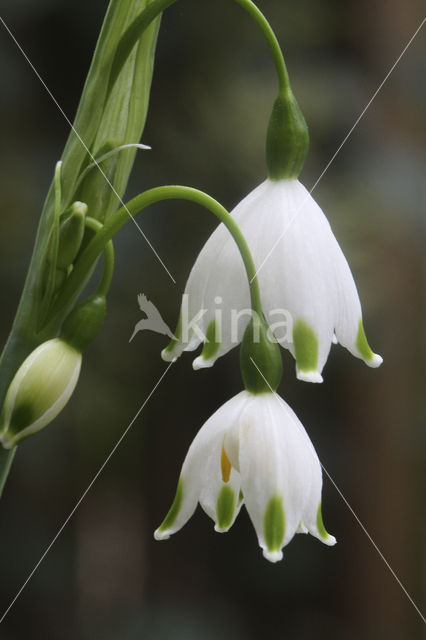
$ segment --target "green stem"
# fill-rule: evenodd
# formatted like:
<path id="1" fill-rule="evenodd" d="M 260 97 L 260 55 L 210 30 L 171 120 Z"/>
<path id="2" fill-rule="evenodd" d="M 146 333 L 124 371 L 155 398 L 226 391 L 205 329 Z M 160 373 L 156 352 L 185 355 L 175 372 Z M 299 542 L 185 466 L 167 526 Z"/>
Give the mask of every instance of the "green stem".
<path id="1" fill-rule="evenodd" d="M 118 45 L 112 66 L 109 82 L 108 93 L 111 91 L 123 65 L 140 36 L 155 18 L 167 8 L 178 0 L 154 0 L 148 7 L 139 14 L 129 26 L 123 35 Z M 235 0 L 253 19 L 259 27 L 265 38 L 273 58 L 277 73 L 279 85 L 279 91 L 287 91 L 290 87 L 288 73 L 280 46 L 273 30 L 266 18 L 257 6 L 250 0 Z"/>
<path id="2" fill-rule="evenodd" d="M 106 297 L 110 287 L 114 270 L 114 266 L 115 260 L 113 243 L 110 241 L 106 243 L 104 250 L 104 263 L 102 279 L 97 288 L 95 294 Z M 104 226 L 97 220 L 88 216 L 85 220 L 86 226 L 98 233 Z"/>
<path id="3" fill-rule="evenodd" d="M 272 55 L 276 69 L 279 85 L 279 92 L 287 90 L 290 86 L 288 74 L 282 51 L 274 31 L 265 17 L 258 7 L 250 0 L 235 0 L 254 20 L 259 27 L 266 40 Z"/>
<path id="4" fill-rule="evenodd" d="M 14 458 L 16 451 L 16 447 L 9 450 L 7 450 L 0 446 L 0 497 L 2 496 L 3 490 Z"/>
<path id="5" fill-rule="evenodd" d="M 228 229 L 237 245 L 243 260 L 249 283 L 252 309 L 262 318 L 262 313 L 260 295 L 255 266 L 248 246 L 237 224 L 224 207 L 214 199 L 206 194 L 196 189 L 183 186 L 164 186 L 151 189 L 134 198 L 109 219 L 96 234 L 77 261 L 52 310 L 52 322 L 56 323 L 60 322 L 61 309 L 68 307 L 70 303 L 81 289 L 81 283 L 106 245 L 122 227 L 135 215 L 150 205 L 163 200 L 174 199 L 181 199 L 188 200 L 201 205 L 211 211 Z"/>

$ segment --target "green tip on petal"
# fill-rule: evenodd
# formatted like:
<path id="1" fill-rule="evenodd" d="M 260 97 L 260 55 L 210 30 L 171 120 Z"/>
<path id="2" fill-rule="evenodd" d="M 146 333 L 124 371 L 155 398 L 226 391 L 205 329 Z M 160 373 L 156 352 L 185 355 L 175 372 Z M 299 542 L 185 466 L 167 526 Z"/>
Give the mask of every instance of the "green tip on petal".
<path id="1" fill-rule="evenodd" d="M 306 323 L 300 319 L 295 324 L 293 330 L 293 338 L 298 379 L 310 382 L 322 382 L 322 377 L 317 370 L 318 364 L 318 339 L 314 330 Z"/>
<path id="2" fill-rule="evenodd" d="M 224 532 L 228 530 L 232 524 L 235 510 L 236 503 L 235 494 L 232 488 L 228 485 L 223 485 L 218 496 L 216 506 L 217 523 L 214 529 L 219 532 Z"/>
<path id="3" fill-rule="evenodd" d="M 283 544 L 285 532 L 285 517 L 282 502 L 282 498 L 279 494 L 270 498 L 265 511 L 264 522 L 264 535 L 266 546 L 263 553 L 266 558 L 272 562 L 278 561 L 282 559 L 282 553 L 281 548 Z"/>
<path id="4" fill-rule="evenodd" d="M 379 366 L 383 361 L 383 359 L 372 351 L 368 343 L 362 321 L 360 318 L 356 342 L 356 346 L 358 351 L 360 355 L 367 365 L 374 368 Z"/>
<path id="5" fill-rule="evenodd" d="M 173 502 L 164 520 L 158 529 L 154 532 L 154 536 L 156 540 L 161 540 L 168 539 L 172 533 L 170 530 L 175 522 L 180 510 L 182 504 L 183 494 L 183 485 L 182 478 L 179 478 L 175 497 Z"/>
<path id="6" fill-rule="evenodd" d="M 327 532 L 324 525 L 322 515 L 321 506 L 321 502 L 318 507 L 316 523 L 318 532 L 321 538 L 324 542 L 330 546 L 336 544 L 336 539 Z"/>
<path id="7" fill-rule="evenodd" d="M 168 345 L 162 350 L 161 355 L 162 359 L 169 362 L 176 360 L 175 351 L 176 347 L 180 344 L 182 336 L 182 317 L 180 314 L 178 321 L 174 334 L 175 337 L 171 339 Z"/>
<path id="8" fill-rule="evenodd" d="M 209 360 L 215 356 L 220 346 L 220 340 L 219 327 L 216 326 L 215 320 L 212 320 L 208 326 L 206 333 L 206 340 L 201 354 L 201 358 L 206 361 Z"/>

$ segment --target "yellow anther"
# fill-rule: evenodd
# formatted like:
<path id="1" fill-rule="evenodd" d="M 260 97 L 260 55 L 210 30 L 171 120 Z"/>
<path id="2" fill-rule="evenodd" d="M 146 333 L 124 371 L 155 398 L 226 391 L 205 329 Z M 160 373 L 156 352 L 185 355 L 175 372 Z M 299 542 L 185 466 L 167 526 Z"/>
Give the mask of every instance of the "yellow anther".
<path id="1" fill-rule="evenodd" d="M 231 463 L 227 455 L 223 443 L 221 453 L 221 463 L 222 479 L 224 483 L 225 483 L 229 482 L 231 470 Z"/>

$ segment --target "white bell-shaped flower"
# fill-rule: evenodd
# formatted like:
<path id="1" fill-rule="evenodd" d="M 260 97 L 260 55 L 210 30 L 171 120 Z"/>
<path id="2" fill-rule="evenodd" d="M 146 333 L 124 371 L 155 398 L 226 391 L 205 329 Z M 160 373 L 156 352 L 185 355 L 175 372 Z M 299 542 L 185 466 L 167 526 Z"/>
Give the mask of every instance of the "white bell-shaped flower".
<path id="1" fill-rule="evenodd" d="M 154 535 L 157 540 L 167 539 L 187 522 L 194 512 L 198 502 L 215 523 L 215 529 L 222 533 L 230 528 L 244 503 L 254 526 L 265 558 L 274 562 L 282 559 L 282 548 L 291 541 L 295 533 L 309 532 L 327 545 L 333 545 L 336 541 L 324 528 L 321 513 L 322 472 L 320 463 L 314 448 L 304 428 L 290 407 L 275 393 L 253 394 L 244 390 L 220 407 L 200 430 L 190 447 L 182 468 L 175 499 L 165 519 Z"/>
<path id="2" fill-rule="evenodd" d="M 312 382 L 322 382 L 321 373 L 328 356 L 332 342 L 337 341 L 372 367 L 380 366 L 382 358 L 374 353 L 369 346 L 363 328 L 361 307 L 355 283 L 347 262 L 324 214 L 306 189 L 296 178 L 275 180 L 267 179 L 231 211 L 247 242 L 257 268 L 263 308 L 266 319 L 279 343 L 291 351 L 296 360 L 297 378 Z M 224 225 L 220 224 L 202 249 L 192 269 L 185 290 L 176 337 L 162 353 L 163 359 L 174 360 L 185 350 L 194 350 L 204 341 L 203 353 L 194 361 L 194 368 L 213 366 L 215 360 L 240 342 L 251 315 L 248 284 L 241 257 L 233 240 Z"/>

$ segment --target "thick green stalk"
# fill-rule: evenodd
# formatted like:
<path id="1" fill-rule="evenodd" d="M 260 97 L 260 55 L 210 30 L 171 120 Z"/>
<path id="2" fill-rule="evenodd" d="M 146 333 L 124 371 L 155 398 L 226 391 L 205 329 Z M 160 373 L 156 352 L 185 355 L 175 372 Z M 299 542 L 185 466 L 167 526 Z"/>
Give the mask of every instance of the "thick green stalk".
<path id="1" fill-rule="evenodd" d="M 146 119 L 153 67 L 153 60 L 159 25 L 159 17 L 136 43 L 126 60 L 122 59 L 120 72 L 116 78 L 114 92 L 109 92 L 109 79 L 120 38 L 134 18 L 150 4 L 150 0 L 111 0 L 101 32 L 71 132 L 62 156 L 61 185 L 61 213 L 77 198 L 76 189 L 81 172 L 95 159 L 117 146 L 139 141 Z M 41 343 L 52 336 L 43 331 L 43 319 L 53 293 L 46 285 L 46 272 L 54 269 L 57 249 L 58 191 L 52 183 L 43 208 L 28 273 L 11 332 L 0 359 L 0 408 L 15 373 L 26 357 Z M 79 191 L 89 202 L 89 214 L 98 219 L 108 218 L 117 208 L 124 193 L 133 163 L 135 149 L 126 149 L 102 162 L 101 170 L 91 171 L 79 186 Z M 4 483 L 13 457 L 0 451 L 0 477 Z"/>
<path id="2" fill-rule="evenodd" d="M 117 46 L 122 34 L 134 17 L 149 4 L 149 0 L 111 0 L 76 116 L 74 125 L 62 157 L 61 184 L 61 195 L 62 211 L 74 198 L 74 191 L 80 172 L 91 161 L 86 148 L 96 155 L 97 149 L 94 143 L 102 145 L 116 136 L 120 137 L 120 143 L 137 142 L 145 122 L 151 82 L 153 53 L 157 37 L 158 21 L 143 36 L 129 58 L 123 63 L 113 96 L 108 97 L 108 82 Z M 46 303 L 45 296 L 46 268 L 54 258 L 53 231 L 55 216 L 55 189 L 51 186 L 42 212 L 29 270 L 10 336 L 0 359 L 0 408 L 14 374 L 27 355 L 43 341 L 46 332 L 41 332 L 41 321 Z M 118 207 L 117 193 L 120 199 L 124 192 L 133 161 L 134 149 L 128 149 L 119 154 L 123 164 L 115 165 L 118 175 L 108 172 L 108 176 L 114 185 L 115 195 L 102 175 L 102 186 L 110 192 L 103 200 L 107 218 Z M 99 186 L 96 181 L 97 175 L 92 186 L 94 202 L 99 198 Z M 92 203 L 91 217 L 101 217 L 95 213 L 97 205 Z M 114 117 L 120 124 L 110 123 Z M 127 95 L 120 98 L 120 90 Z M 135 92 L 128 97 L 134 87 Z"/>

